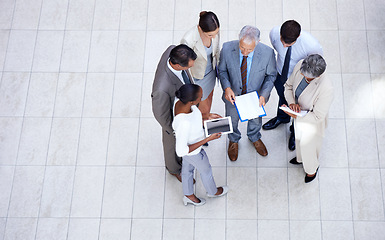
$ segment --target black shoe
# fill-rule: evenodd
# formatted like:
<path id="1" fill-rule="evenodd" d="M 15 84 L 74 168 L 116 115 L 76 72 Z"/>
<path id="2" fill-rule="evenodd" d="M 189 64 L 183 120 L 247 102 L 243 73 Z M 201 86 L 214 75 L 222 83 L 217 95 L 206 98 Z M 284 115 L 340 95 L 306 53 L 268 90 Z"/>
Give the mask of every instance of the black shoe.
<path id="1" fill-rule="evenodd" d="M 315 172 L 314 176 L 310 177 L 306 175 L 308 174 L 305 175 L 305 183 L 308 183 L 312 181 L 316 178 L 318 170 L 318 169 L 317 167 L 316 174 Z"/>
<path id="2" fill-rule="evenodd" d="M 295 157 L 289 161 L 291 164 L 296 164 L 294 165 L 302 164 L 302 162 L 297 162 L 296 157 Z"/>
<path id="3" fill-rule="evenodd" d="M 274 118 L 273 118 L 264 124 L 262 127 L 264 130 L 269 130 L 274 129 L 282 123 L 288 123 L 290 120 L 286 122 L 284 122 L 280 120 L 276 117 Z"/>
<path id="4" fill-rule="evenodd" d="M 291 133 L 289 139 L 288 146 L 289 150 L 294 151 L 295 149 L 295 137 L 293 133 Z"/>

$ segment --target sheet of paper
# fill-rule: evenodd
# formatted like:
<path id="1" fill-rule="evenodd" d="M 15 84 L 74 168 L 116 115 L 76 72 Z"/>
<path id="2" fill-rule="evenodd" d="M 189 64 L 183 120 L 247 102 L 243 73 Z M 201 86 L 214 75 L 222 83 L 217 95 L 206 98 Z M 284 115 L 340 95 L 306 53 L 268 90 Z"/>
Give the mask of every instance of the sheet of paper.
<path id="1" fill-rule="evenodd" d="M 291 113 L 298 116 L 302 117 L 306 115 L 308 111 L 304 111 L 303 109 L 300 113 L 298 113 L 292 110 L 288 107 L 280 106 L 279 108 L 284 111 Z"/>
<path id="2" fill-rule="evenodd" d="M 264 110 L 263 106 L 259 107 L 259 98 L 257 92 L 253 92 L 239 96 L 236 96 L 235 103 L 237 109 L 241 120 L 243 121 L 252 119 L 256 118 L 260 116 L 265 116 L 266 114 L 265 110 Z"/>

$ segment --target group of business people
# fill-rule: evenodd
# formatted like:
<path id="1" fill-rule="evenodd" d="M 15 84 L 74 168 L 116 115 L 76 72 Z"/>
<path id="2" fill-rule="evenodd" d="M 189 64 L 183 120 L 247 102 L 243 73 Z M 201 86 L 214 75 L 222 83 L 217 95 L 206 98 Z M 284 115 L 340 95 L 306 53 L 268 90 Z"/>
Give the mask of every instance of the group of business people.
<path id="1" fill-rule="evenodd" d="M 241 29 L 238 40 L 225 42 L 220 50 L 220 23 L 214 12 L 202 11 L 199 17 L 199 23 L 186 33 L 178 46 L 170 45 L 162 55 L 155 74 L 152 92 L 152 109 L 156 119 L 162 127 L 162 136 L 165 164 L 168 171 L 182 182 L 184 204 L 203 205 L 206 199 L 196 197 L 193 190 L 194 179 L 193 178 L 194 168 L 198 169 L 208 197 L 222 197 L 229 191 L 227 186 L 216 187 L 208 157 L 202 146 L 213 140 L 222 137 L 220 133 L 205 137 L 202 124 L 203 120 L 222 117 L 217 114 L 210 113 L 214 87 L 218 77 L 223 90 L 222 99 L 225 105 L 225 114 L 232 117 L 233 133 L 229 134 L 228 156 L 231 162 L 238 160 L 238 143 L 241 138 L 241 134 L 238 128 L 239 117 L 234 102 L 237 96 L 256 91 L 259 96 L 259 105 L 264 107 L 274 86 L 279 96 L 279 106 L 288 106 L 293 112 L 308 111 L 304 117 L 277 109 L 277 115 L 262 126 L 262 117 L 248 120 L 247 135 L 261 157 L 269 154 L 261 138 L 260 129 L 270 130 L 293 119 L 289 141 L 289 149 L 294 150 L 297 146 L 296 157 L 289 161 L 293 164 L 303 164 L 306 183 L 315 179 L 319 165 L 318 159 L 328 113 L 333 97 L 333 89 L 332 84 L 325 74 L 326 63 L 322 56 L 322 48 L 317 40 L 310 34 L 301 30 L 300 24 L 293 20 L 286 21 L 282 26 L 273 28 L 270 33 L 271 43 L 277 53 L 277 59 L 273 49 L 260 42 L 260 31 L 254 26 L 245 26 Z"/>

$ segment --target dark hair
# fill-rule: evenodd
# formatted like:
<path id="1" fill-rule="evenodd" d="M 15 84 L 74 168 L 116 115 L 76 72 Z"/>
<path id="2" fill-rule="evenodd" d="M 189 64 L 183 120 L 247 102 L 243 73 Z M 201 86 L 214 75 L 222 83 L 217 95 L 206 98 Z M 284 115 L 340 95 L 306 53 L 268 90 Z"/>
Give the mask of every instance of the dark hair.
<path id="1" fill-rule="evenodd" d="M 187 104 L 188 102 L 197 100 L 198 96 L 198 94 L 201 88 L 199 85 L 193 84 L 184 84 L 175 92 L 175 96 L 184 104 Z"/>
<path id="2" fill-rule="evenodd" d="M 195 60 L 197 57 L 197 55 L 191 48 L 184 44 L 180 44 L 172 49 L 169 56 L 172 64 L 178 64 L 183 67 L 187 67 L 190 60 Z"/>
<path id="3" fill-rule="evenodd" d="M 202 30 L 204 32 L 210 32 L 214 31 L 218 28 L 220 27 L 219 21 L 215 13 L 208 11 L 204 11 L 200 12 L 199 26 Z"/>
<path id="4" fill-rule="evenodd" d="M 280 35 L 282 39 L 286 44 L 290 44 L 297 40 L 297 39 L 299 36 L 301 31 L 301 27 L 299 23 L 294 20 L 289 20 L 285 22 L 284 22 L 281 27 L 280 30 Z"/>

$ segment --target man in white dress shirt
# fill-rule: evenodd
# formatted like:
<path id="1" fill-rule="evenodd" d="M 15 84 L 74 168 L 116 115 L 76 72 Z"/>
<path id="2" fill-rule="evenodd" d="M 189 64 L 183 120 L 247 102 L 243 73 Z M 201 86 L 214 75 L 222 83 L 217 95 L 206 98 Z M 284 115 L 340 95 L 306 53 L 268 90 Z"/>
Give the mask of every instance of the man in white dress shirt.
<path id="1" fill-rule="evenodd" d="M 284 22 L 281 27 L 274 27 L 270 33 L 270 40 L 272 45 L 277 52 L 277 77 L 274 83 L 275 88 L 279 96 L 279 100 L 278 107 L 284 104 L 287 105 L 284 95 L 284 85 L 286 81 L 291 74 L 296 64 L 301 60 L 312 54 L 317 54 L 322 55 L 323 53 L 320 43 L 309 33 L 305 31 L 301 31 L 301 27 L 299 23 L 294 20 L 289 20 Z M 277 116 L 273 118 L 263 125 L 263 130 L 270 130 L 275 128 L 282 123 L 289 123 L 291 117 L 277 107 Z M 288 148 L 293 151 L 295 147 L 294 125 L 290 127 L 291 134 L 289 140 Z"/>

